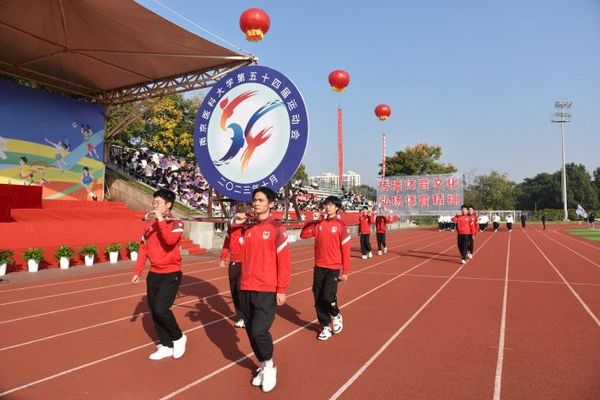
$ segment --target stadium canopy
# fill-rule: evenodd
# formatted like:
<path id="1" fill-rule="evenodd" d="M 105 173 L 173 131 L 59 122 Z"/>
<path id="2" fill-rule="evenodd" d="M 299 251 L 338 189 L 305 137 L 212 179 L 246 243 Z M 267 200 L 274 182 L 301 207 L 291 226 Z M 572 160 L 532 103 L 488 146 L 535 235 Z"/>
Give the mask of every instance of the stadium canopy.
<path id="1" fill-rule="evenodd" d="M 214 85 L 219 78 L 232 70 L 256 61 L 254 56 L 235 52 L 215 44 L 177 26 L 131 0 L 0 0 L 0 74 L 37 82 L 63 94 L 79 97 L 111 106 L 163 96 L 167 94 L 200 89 Z"/>

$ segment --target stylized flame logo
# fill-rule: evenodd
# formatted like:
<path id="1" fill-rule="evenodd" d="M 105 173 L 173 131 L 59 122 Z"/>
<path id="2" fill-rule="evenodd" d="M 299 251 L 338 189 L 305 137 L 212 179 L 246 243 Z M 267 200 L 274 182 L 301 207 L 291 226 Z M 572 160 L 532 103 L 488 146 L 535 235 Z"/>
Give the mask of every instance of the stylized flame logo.
<path id="1" fill-rule="evenodd" d="M 243 102 L 255 95 L 258 91 L 246 91 L 241 94 L 230 101 L 226 98 L 220 102 L 219 106 L 223 111 L 220 121 L 220 127 L 222 131 L 232 130 L 233 134 L 231 138 L 232 142 L 230 148 L 219 160 L 215 161 L 216 166 L 227 164 L 246 146 L 241 157 L 241 170 L 243 174 L 253 154 L 257 148 L 269 140 L 271 134 L 272 126 L 262 129 L 255 135 L 252 134 L 252 128 L 260 118 L 272 110 L 285 104 L 280 100 L 275 100 L 267 103 L 256 110 L 249 120 L 244 130 L 238 123 L 227 124 L 228 119 L 232 117 L 236 108 Z"/>

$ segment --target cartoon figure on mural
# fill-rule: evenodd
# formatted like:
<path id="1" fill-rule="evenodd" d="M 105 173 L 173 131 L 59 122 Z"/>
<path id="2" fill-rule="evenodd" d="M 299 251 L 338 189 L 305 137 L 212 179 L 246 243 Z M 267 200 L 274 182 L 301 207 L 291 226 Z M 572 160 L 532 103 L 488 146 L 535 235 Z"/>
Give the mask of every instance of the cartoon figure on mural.
<path id="1" fill-rule="evenodd" d="M 82 123 L 80 131 L 83 137 L 85 143 L 87 147 L 89 157 L 95 159 L 99 159 L 99 157 L 93 144 L 91 140 L 92 135 L 93 137 L 93 132 L 89 125 L 83 124 Z"/>
<path id="2" fill-rule="evenodd" d="M 63 174 L 65 169 L 68 169 L 69 165 L 64 159 L 63 152 L 70 150 L 70 145 L 64 144 L 62 140 L 57 143 L 55 143 L 46 138 L 45 139 L 46 142 L 54 147 L 55 151 L 55 164 L 61 171 Z"/>
<path id="3" fill-rule="evenodd" d="M 97 196 L 93 193 L 92 189 L 93 183 L 93 178 L 91 175 L 88 167 L 84 167 L 82 171 L 82 175 L 81 180 L 82 185 L 88 194 L 88 196 L 92 198 L 95 201 L 97 201 Z"/>
<path id="4" fill-rule="evenodd" d="M 0 137 L 0 159 L 4 160 L 7 159 L 7 156 L 5 152 L 7 151 L 8 140 L 5 138 L 1 136 Z"/>
<path id="5" fill-rule="evenodd" d="M 20 168 L 19 177 L 24 180 L 24 185 L 30 185 L 35 183 L 35 174 L 39 174 L 39 184 L 50 183 L 45 177 L 45 166 L 39 166 L 29 165 L 27 157 L 23 156 L 19 158 L 19 162 Z"/>

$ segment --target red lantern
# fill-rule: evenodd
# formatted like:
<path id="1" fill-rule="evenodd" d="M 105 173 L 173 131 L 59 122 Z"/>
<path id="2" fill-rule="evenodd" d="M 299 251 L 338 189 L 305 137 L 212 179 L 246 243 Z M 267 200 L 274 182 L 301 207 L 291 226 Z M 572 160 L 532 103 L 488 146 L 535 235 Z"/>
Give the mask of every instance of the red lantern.
<path id="1" fill-rule="evenodd" d="M 346 71 L 342 70 L 335 70 L 329 74 L 329 82 L 331 86 L 334 91 L 339 93 L 343 92 L 348 85 L 350 81 L 350 76 Z"/>
<path id="2" fill-rule="evenodd" d="M 267 33 L 270 27 L 270 19 L 267 13 L 261 9 L 255 8 L 250 8 L 243 12 L 240 17 L 240 28 L 245 34 L 248 41 L 259 41 L 263 39 L 265 34 Z"/>
<path id="3" fill-rule="evenodd" d="M 375 107 L 375 114 L 381 121 L 385 121 L 386 120 L 390 117 L 391 113 L 391 107 L 385 104 L 381 104 Z"/>

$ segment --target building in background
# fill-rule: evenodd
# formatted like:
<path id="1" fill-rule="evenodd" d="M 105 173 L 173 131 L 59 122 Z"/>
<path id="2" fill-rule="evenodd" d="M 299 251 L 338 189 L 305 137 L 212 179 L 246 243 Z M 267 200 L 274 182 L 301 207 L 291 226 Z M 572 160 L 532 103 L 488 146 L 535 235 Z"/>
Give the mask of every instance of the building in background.
<path id="1" fill-rule="evenodd" d="M 324 188 L 339 189 L 338 179 L 338 175 L 334 173 L 330 172 L 326 172 L 320 175 L 309 177 L 310 185 L 315 185 L 320 188 Z M 350 189 L 361 184 L 361 179 L 360 174 L 353 171 L 347 171 L 342 175 L 343 187 L 347 189 Z"/>

